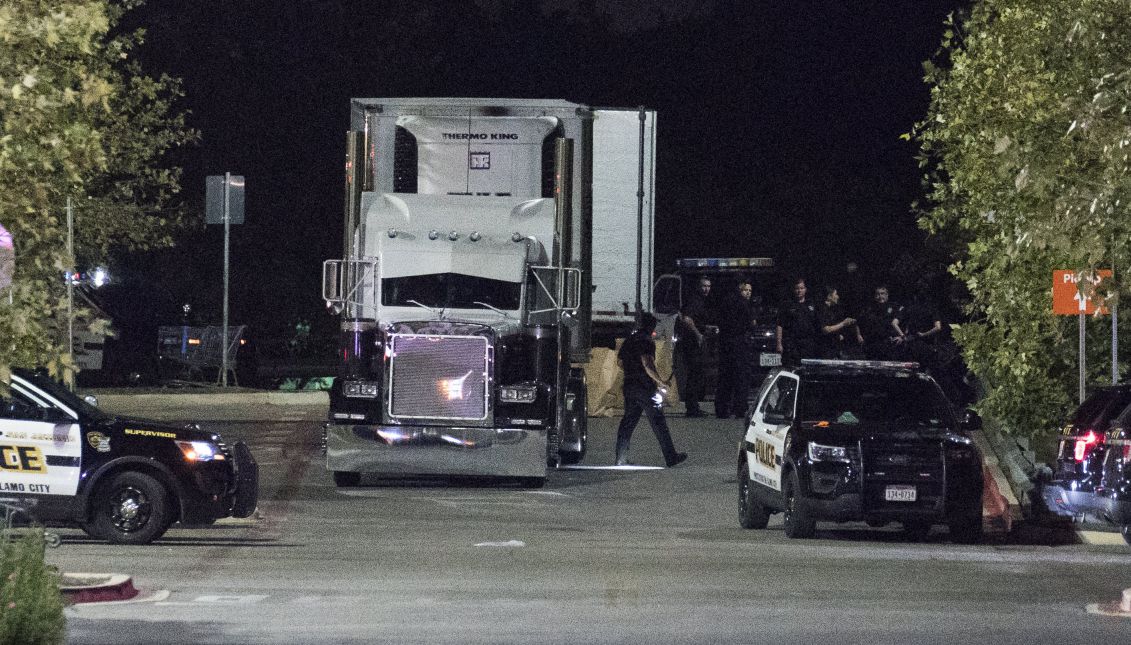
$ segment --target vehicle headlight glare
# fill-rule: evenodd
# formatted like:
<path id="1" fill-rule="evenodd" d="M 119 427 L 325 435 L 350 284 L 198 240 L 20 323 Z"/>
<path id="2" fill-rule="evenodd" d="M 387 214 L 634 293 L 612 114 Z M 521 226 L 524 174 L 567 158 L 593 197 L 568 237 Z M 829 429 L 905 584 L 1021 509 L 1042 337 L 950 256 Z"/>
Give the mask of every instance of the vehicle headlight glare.
<path id="1" fill-rule="evenodd" d="M 186 459 L 191 462 L 201 462 L 217 460 L 223 460 L 224 456 L 219 450 L 216 445 L 205 441 L 177 441 L 176 443 Z"/>
<path id="2" fill-rule="evenodd" d="M 850 462 L 846 448 L 842 446 L 829 446 L 810 442 L 808 445 L 808 451 L 809 459 L 814 462 L 822 461 L 829 462 Z"/>

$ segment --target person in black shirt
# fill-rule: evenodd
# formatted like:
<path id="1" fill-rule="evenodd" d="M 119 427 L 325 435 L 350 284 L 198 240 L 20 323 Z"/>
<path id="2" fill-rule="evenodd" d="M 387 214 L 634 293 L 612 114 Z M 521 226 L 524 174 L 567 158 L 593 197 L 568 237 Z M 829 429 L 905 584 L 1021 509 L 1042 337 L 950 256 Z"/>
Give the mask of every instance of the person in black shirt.
<path id="1" fill-rule="evenodd" d="M 821 354 L 823 358 L 834 359 L 842 359 L 847 358 L 854 354 L 856 349 L 864 342 L 855 318 L 848 317 L 839 301 L 839 294 L 837 288 L 832 286 L 825 286 L 825 300 L 818 308 L 817 312 Z"/>
<path id="2" fill-rule="evenodd" d="M 896 356 L 895 345 L 903 335 L 902 330 L 893 322 L 902 315 L 902 307 L 889 299 L 889 289 L 885 284 L 878 284 L 873 291 L 873 300 L 861 313 L 859 321 L 860 329 L 864 339 L 866 357 L 873 360 L 893 360 Z"/>
<path id="3" fill-rule="evenodd" d="M 674 352 L 674 365 L 680 396 L 686 407 L 686 417 L 699 417 L 704 415 L 699 406 L 704 397 L 704 364 L 705 340 L 708 330 L 707 320 L 708 314 L 706 300 L 710 292 L 712 284 L 708 277 L 704 276 L 697 281 L 696 290 L 689 295 L 676 321 L 676 340 Z"/>
<path id="4" fill-rule="evenodd" d="M 618 354 L 624 373 L 623 393 L 624 397 L 624 415 L 618 428 L 616 450 L 616 465 L 627 465 L 631 437 L 642 414 L 646 415 L 659 444 L 667 466 L 671 467 L 684 461 L 687 457 L 686 453 L 676 451 L 663 412 L 663 396 L 666 392 L 667 382 L 660 377 L 654 364 L 655 352 L 654 333 L 657 322 L 654 315 L 643 313 L 636 331 L 625 340 Z"/>
<path id="5" fill-rule="evenodd" d="M 747 335 L 755 323 L 756 309 L 752 299 L 752 285 L 748 279 L 740 278 L 737 283 L 735 292 L 723 305 L 719 318 L 719 350 L 718 373 L 715 402 L 715 410 L 717 418 L 742 417 L 746 410 L 751 378 L 751 359 Z"/>
<path id="6" fill-rule="evenodd" d="M 782 354 L 782 362 L 786 365 L 797 365 L 802 358 L 814 358 L 817 354 L 817 317 L 815 304 L 807 299 L 807 290 L 804 278 L 797 278 L 792 285 L 793 299 L 781 308 L 776 332 L 777 338 L 777 351 Z"/>
<path id="7" fill-rule="evenodd" d="M 937 341 L 941 338 L 942 329 L 941 320 L 924 287 L 920 286 L 911 302 L 893 322 L 902 331 L 903 335 L 899 343 L 905 356 L 919 363 L 932 373 L 937 371 Z"/>

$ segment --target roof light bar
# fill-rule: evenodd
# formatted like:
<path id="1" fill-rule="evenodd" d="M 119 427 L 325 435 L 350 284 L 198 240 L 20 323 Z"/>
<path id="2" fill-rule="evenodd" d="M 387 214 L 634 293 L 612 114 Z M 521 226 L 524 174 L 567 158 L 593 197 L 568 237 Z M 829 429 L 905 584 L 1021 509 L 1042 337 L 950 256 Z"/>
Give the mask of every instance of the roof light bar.
<path id="1" fill-rule="evenodd" d="M 774 259 L 766 257 L 736 257 L 732 258 L 682 258 L 677 260 L 677 266 L 684 269 L 697 268 L 770 268 L 774 266 Z"/>
<path id="2" fill-rule="evenodd" d="M 919 363 L 910 361 L 855 360 L 813 359 L 801 359 L 801 365 L 812 365 L 842 367 L 877 368 L 883 368 L 916 369 L 920 367 Z"/>

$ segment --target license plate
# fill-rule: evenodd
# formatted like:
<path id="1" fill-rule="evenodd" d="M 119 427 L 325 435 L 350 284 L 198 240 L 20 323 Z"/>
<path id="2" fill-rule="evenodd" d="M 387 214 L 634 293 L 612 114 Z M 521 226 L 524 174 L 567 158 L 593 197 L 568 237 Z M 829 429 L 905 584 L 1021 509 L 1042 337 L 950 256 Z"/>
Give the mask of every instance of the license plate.
<path id="1" fill-rule="evenodd" d="M 759 358 L 759 365 L 763 367 L 775 367 L 781 365 L 781 355 L 777 353 L 760 353 Z"/>
<path id="2" fill-rule="evenodd" d="M 916 501 L 917 495 L 917 489 L 913 486 L 887 486 L 885 489 L 885 501 L 904 502 L 912 502 Z"/>

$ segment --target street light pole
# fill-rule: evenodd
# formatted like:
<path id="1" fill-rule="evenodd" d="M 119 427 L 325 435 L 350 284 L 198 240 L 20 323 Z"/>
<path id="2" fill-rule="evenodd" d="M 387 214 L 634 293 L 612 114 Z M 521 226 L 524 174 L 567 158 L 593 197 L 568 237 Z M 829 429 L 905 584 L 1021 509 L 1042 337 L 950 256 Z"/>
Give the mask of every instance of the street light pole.
<path id="1" fill-rule="evenodd" d="M 67 352 L 73 361 L 73 341 L 74 331 L 73 308 L 73 275 L 75 263 L 73 236 L 73 214 L 72 199 L 68 195 L 66 204 L 67 224 L 67 249 L 69 264 L 67 279 L 67 317 L 68 321 L 67 332 Z"/>

